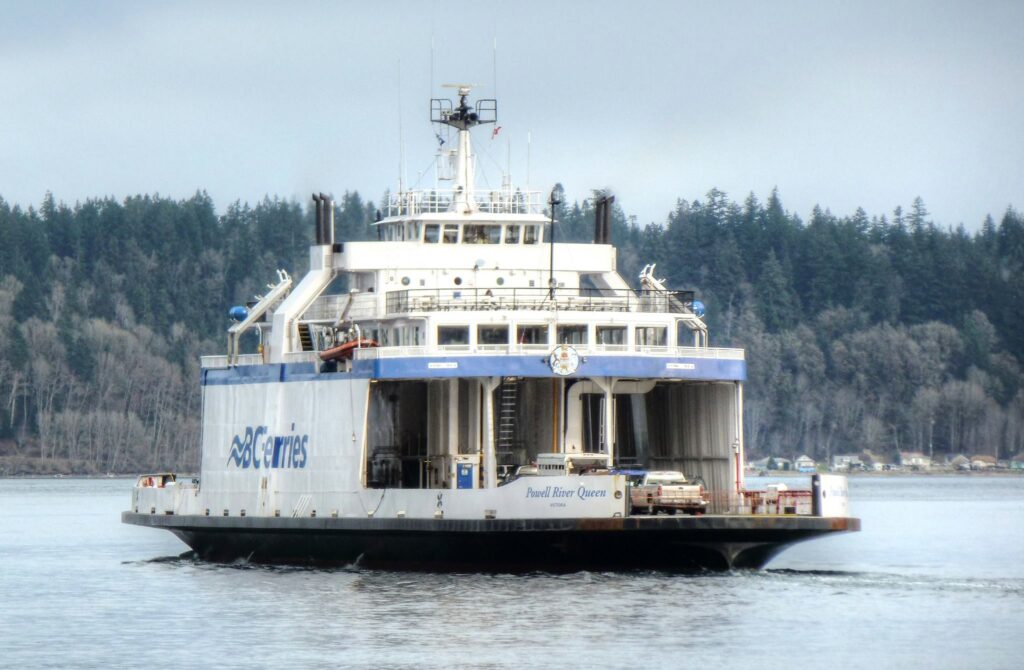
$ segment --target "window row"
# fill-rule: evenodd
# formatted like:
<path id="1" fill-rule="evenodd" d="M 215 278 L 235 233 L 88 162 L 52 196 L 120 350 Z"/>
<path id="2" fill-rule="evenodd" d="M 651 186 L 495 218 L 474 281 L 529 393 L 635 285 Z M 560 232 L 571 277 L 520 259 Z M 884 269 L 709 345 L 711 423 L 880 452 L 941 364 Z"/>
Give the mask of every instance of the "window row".
<path id="1" fill-rule="evenodd" d="M 546 345 L 563 344 L 586 346 L 592 342 L 596 345 L 605 346 L 665 347 L 670 345 L 668 326 L 634 326 L 630 343 L 628 328 L 624 325 L 560 324 L 552 327 L 547 324 L 482 324 L 475 328 L 475 340 L 471 339 L 472 326 L 466 325 L 437 325 L 435 343 L 442 346 L 453 345 Z M 427 345 L 425 331 L 419 323 L 406 323 L 391 325 L 379 323 L 374 325 L 362 324 L 362 337 L 374 340 L 381 346 L 415 347 Z M 675 341 L 670 344 L 677 346 L 701 346 L 683 321 L 678 321 Z"/>
<path id="2" fill-rule="evenodd" d="M 540 225 L 504 224 L 470 224 L 462 225 L 453 223 L 445 224 L 428 223 L 423 226 L 424 230 L 423 241 L 427 243 L 443 243 L 454 244 L 460 242 L 464 244 L 537 244 L 541 242 L 542 232 Z"/>
<path id="3" fill-rule="evenodd" d="M 548 325 L 519 324 L 512 331 L 508 325 L 478 325 L 476 332 L 476 345 L 506 345 L 510 344 L 531 345 L 549 345 L 550 331 Z M 588 325 L 582 324 L 556 325 L 554 344 L 589 345 L 590 330 Z M 636 326 L 634 330 L 634 344 L 638 346 L 661 347 L 668 346 L 668 328 L 664 326 Z M 437 327 L 437 344 L 442 346 L 449 345 L 470 345 L 470 325 L 442 325 Z M 597 326 L 593 330 L 594 344 L 627 346 L 627 327 L 618 325 Z M 514 340 L 510 342 L 510 334 L 514 334 Z M 679 343 L 684 343 L 685 339 L 679 339 Z"/>

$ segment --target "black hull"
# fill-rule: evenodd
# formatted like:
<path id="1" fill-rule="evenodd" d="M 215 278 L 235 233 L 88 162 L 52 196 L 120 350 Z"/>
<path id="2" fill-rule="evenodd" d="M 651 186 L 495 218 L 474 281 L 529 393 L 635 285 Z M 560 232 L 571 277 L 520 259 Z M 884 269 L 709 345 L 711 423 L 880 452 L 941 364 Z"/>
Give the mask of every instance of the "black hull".
<path id="1" fill-rule="evenodd" d="M 245 560 L 274 564 L 357 564 L 367 567 L 438 570 L 537 570 L 570 571 L 585 569 L 703 569 L 760 568 L 790 544 L 831 533 L 860 530 L 860 519 L 783 516 L 674 516 L 601 519 L 469 520 L 223 517 L 157 515 L 124 512 L 123 522 L 170 530 L 192 548 L 201 559 L 213 561 Z"/>

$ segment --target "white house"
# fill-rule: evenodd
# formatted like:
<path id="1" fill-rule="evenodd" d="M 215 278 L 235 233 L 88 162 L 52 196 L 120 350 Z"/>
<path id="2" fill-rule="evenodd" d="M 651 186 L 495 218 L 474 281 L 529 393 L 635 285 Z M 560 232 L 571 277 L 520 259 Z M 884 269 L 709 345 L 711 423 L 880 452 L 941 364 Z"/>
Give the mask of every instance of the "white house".
<path id="1" fill-rule="evenodd" d="M 863 462 L 858 454 L 844 454 L 840 455 L 834 455 L 832 459 L 832 469 L 835 471 L 843 471 L 858 470 L 863 468 Z"/>
<path id="2" fill-rule="evenodd" d="M 900 452 L 900 464 L 905 467 L 925 470 L 930 468 L 931 462 L 929 457 L 920 452 Z"/>
<path id="3" fill-rule="evenodd" d="M 813 459 L 806 455 L 802 455 L 794 461 L 795 469 L 799 472 L 815 472 L 816 468 L 816 464 Z"/>

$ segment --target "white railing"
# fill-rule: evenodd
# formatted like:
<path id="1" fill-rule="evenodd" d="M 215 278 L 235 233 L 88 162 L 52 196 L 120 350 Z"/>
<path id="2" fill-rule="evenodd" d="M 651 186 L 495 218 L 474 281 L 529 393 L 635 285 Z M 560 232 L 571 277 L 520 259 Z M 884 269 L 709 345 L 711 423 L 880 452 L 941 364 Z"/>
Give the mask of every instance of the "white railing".
<path id="1" fill-rule="evenodd" d="M 550 289 L 533 287 L 493 287 L 489 288 L 404 289 L 386 292 L 385 310 L 387 314 L 401 314 L 413 312 L 502 310 L 509 311 L 535 310 L 692 314 L 693 291 L 673 291 L 661 293 L 646 291 L 636 292 L 630 289 L 558 288 L 552 297 Z"/>
<path id="2" fill-rule="evenodd" d="M 406 347 L 376 347 L 356 349 L 353 356 L 358 360 L 432 356 L 498 355 L 542 355 L 551 351 L 555 345 L 531 345 L 448 345 L 429 347 L 424 346 Z M 591 345 L 573 344 L 581 355 L 608 355 L 628 353 L 635 353 L 651 357 L 693 358 L 725 360 L 745 360 L 744 350 L 728 348 L 664 347 L 654 347 L 642 346 L 631 349 L 626 345 Z"/>
<path id="3" fill-rule="evenodd" d="M 348 305 L 351 296 L 351 305 L 348 309 L 347 318 L 351 320 L 372 318 L 378 315 L 377 303 L 378 295 L 374 293 L 357 293 L 355 294 L 338 294 L 322 295 L 315 300 L 301 317 L 305 321 L 333 321 L 338 319 Z"/>
<path id="4" fill-rule="evenodd" d="M 465 345 L 369 347 L 354 350 L 354 358 L 358 360 L 435 356 L 536 355 L 546 355 L 555 346 L 544 344 L 508 345 L 493 345 Z M 664 347 L 638 346 L 632 349 L 627 345 L 588 345 L 573 345 L 581 355 L 593 355 L 638 354 L 646 357 L 715 359 L 720 360 L 745 360 L 744 350 L 728 348 Z M 285 354 L 283 358 L 285 363 L 320 363 L 319 352 L 302 351 Z M 201 367 L 205 369 L 229 368 L 227 355 L 201 357 Z M 237 357 L 234 366 L 246 366 L 261 365 L 265 362 L 261 354 L 244 354 Z"/>
<path id="5" fill-rule="evenodd" d="M 229 367 L 229 357 L 226 355 L 215 355 L 211 356 L 203 356 L 200 360 L 201 368 L 221 369 Z M 246 366 L 259 365 L 264 363 L 263 355 L 258 354 L 241 354 L 235 357 L 235 366 Z"/>
<path id="6" fill-rule="evenodd" d="M 709 348 L 687 347 L 676 347 L 674 348 L 668 348 L 669 352 L 665 355 L 694 358 L 701 358 L 725 360 L 745 360 L 745 352 L 743 349 L 727 348 Z"/>
<path id="7" fill-rule="evenodd" d="M 477 191 L 469 196 L 479 212 L 490 214 L 538 214 L 542 212 L 545 200 L 540 191 L 523 191 L 508 188 L 500 190 Z M 427 213 L 437 213 L 448 212 L 456 194 L 450 189 L 407 191 L 390 195 L 387 204 L 387 216 L 409 216 Z"/>
<path id="8" fill-rule="evenodd" d="M 283 358 L 283 362 L 288 364 L 312 362 L 313 363 L 317 363 L 321 362 L 318 351 L 302 351 L 300 352 L 293 352 L 284 354 Z"/>

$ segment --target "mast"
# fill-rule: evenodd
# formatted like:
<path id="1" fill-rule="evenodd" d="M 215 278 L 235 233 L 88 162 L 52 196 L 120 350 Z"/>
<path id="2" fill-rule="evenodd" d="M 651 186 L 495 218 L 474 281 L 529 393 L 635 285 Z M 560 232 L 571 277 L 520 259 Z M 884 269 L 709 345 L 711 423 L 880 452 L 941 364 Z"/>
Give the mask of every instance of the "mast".
<path id="1" fill-rule="evenodd" d="M 468 85 L 444 85 L 458 89 L 459 103 L 456 108 L 450 99 L 431 99 L 431 121 L 453 127 L 458 131 L 455 180 L 453 186 L 453 196 L 449 211 L 468 213 L 477 210 L 474 196 L 475 180 L 470 129 L 481 124 L 492 124 L 496 122 L 497 106 L 495 99 L 478 99 L 475 109 L 466 101 L 472 88 Z"/>

